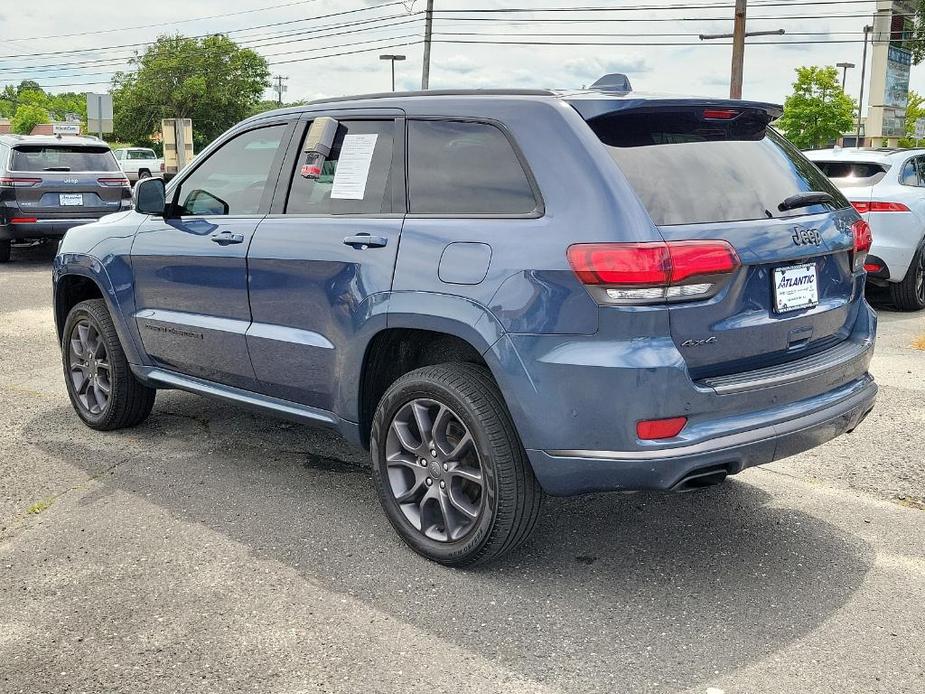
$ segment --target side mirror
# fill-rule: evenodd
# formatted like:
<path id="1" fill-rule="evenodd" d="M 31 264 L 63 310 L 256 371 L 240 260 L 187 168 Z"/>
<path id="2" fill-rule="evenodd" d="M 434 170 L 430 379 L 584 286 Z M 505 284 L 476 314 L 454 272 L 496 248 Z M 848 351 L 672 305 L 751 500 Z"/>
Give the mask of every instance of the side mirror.
<path id="1" fill-rule="evenodd" d="M 165 212 L 166 202 L 165 185 L 163 179 L 151 177 L 138 181 L 135 185 L 133 192 L 133 199 L 134 209 L 141 214 L 163 216 Z"/>

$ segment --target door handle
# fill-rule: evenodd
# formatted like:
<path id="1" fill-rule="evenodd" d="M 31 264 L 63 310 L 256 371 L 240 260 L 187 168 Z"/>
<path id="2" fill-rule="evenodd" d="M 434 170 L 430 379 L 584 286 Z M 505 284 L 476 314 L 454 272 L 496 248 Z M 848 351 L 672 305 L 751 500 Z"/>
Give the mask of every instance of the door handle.
<path id="1" fill-rule="evenodd" d="M 387 244 L 387 239 L 380 236 L 372 236 L 366 233 L 362 233 L 357 235 L 345 237 L 343 243 L 359 250 L 364 250 L 367 248 L 374 248 L 385 247 Z"/>
<path id="2" fill-rule="evenodd" d="M 223 246 L 234 244 L 239 244 L 244 242 L 244 234 L 240 233 L 236 233 L 226 230 L 212 235 L 211 240 L 216 243 Z"/>

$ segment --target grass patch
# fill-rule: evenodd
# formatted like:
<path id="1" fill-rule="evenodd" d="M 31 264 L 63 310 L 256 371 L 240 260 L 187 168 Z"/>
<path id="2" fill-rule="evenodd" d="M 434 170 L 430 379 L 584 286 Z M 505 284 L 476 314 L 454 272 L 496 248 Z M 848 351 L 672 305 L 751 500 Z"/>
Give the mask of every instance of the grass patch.
<path id="1" fill-rule="evenodd" d="M 36 515 L 41 513 L 47 509 L 53 504 L 53 500 L 49 499 L 45 499 L 35 503 L 26 510 L 28 514 Z"/>

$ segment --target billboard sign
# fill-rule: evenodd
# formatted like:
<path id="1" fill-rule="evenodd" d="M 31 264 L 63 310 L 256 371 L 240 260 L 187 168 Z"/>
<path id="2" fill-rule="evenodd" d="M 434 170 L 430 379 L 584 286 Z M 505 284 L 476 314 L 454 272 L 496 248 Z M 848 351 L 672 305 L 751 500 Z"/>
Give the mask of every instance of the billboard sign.
<path id="1" fill-rule="evenodd" d="M 886 137 L 905 137 L 905 112 L 908 102 L 910 75 L 912 60 L 912 53 L 907 47 L 907 42 L 914 28 L 911 17 L 902 11 L 902 3 L 895 3 L 890 28 L 890 36 L 883 103 L 884 108 L 882 134 Z"/>

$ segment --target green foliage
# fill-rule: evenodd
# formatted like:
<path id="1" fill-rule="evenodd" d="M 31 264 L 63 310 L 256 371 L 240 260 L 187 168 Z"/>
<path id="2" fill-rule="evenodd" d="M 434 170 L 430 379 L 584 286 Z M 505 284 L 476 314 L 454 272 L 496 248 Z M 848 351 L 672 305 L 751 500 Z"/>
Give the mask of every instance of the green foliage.
<path id="1" fill-rule="evenodd" d="M 262 100 L 256 103 L 251 109 L 248 115 L 255 115 L 280 108 L 288 108 L 302 105 L 306 103 L 305 101 L 285 102 L 280 106 L 275 98 L 270 100 Z"/>
<path id="2" fill-rule="evenodd" d="M 47 110 L 38 104 L 19 104 L 11 121 L 11 128 L 13 132 L 20 134 L 30 134 L 33 129 L 36 125 L 44 124 L 49 122 L 49 115 Z"/>
<path id="3" fill-rule="evenodd" d="M 797 79 L 793 86 L 794 91 L 785 101 L 784 114 L 777 122 L 777 127 L 795 144 L 803 150 L 828 146 L 854 125 L 856 106 L 854 100 L 843 92 L 836 67 L 804 66 L 796 69 Z"/>
<path id="4" fill-rule="evenodd" d="M 925 117 L 925 97 L 910 89 L 905 117 L 905 137 L 899 140 L 899 147 L 916 148 L 921 147 L 925 140 L 915 139 L 915 131 L 916 121 Z"/>
<path id="5" fill-rule="evenodd" d="M 9 85 L 0 90 L 0 117 L 13 118 L 19 109 L 25 106 L 36 107 L 22 113 L 30 113 L 37 114 L 39 109 L 46 113 L 44 123 L 52 121 L 64 121 L 70 113 L 79 117 L 84 127 L 86 123 L 86 98 L 84 94 L 69 92 L 57 94 L 47 94 L 36 82 L 29 80 L 24 80 L 17 88 Z"/>
<path id="6" fill-rule="evenodd" d="M 117 73 L 113 78 L 115 138 L 150 147 L 152 135 L 159 130 L 163 118 L 191 118 L 193 122 L 194 144 L 198 150 L 251 112 L 268 86 L 269 70 L 265 59 L 252 50 L 241 48 L 226 36 L 215 35 L 200 39 L 175 35 L 160 37 L 141 54 L 130 60 L 135 71 Z"/>

